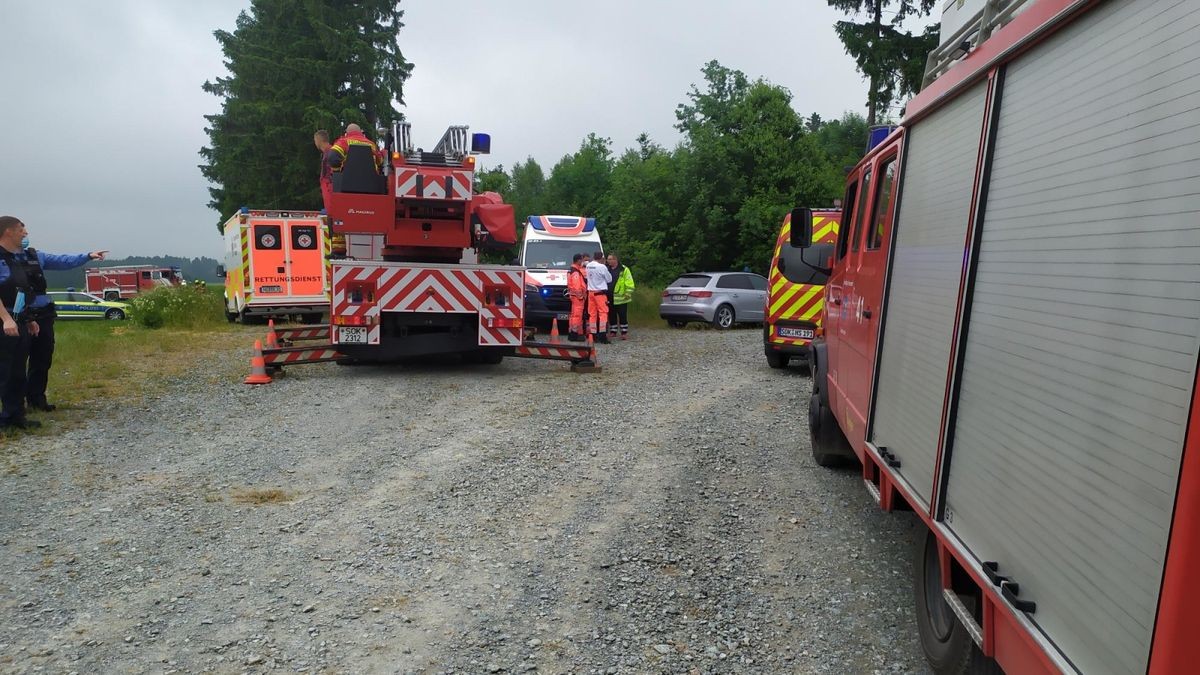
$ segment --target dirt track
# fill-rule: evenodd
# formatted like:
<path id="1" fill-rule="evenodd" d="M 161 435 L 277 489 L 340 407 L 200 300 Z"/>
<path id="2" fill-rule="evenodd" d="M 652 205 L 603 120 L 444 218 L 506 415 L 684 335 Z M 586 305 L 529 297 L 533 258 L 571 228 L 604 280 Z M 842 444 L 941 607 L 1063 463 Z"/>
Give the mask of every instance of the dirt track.
<path id="1" fill-rule="evenodd" d="M 29 438 L 3 451 L 12 470 L 1 478 L 0 670 L 20 672 L 619 672 L 923 672 L 924 666 L 916 641 L 909 576 L 911 519 L 879 513 L 854 472 L 829 472 L 811 463 L 805 422 L 808 380 L 798 372 L 767 369 L 756 330 L 715 331 L 647 331 L 602 350 L 602 375 L 576 376 L 559 364 L 509 359 L 497 366 L 306 366 L 261 389 L 199 373 L 173 385 L 171 394 L 54 438 Z M 239 352 L 212 366 L 217 373 L 240 371 L 248 356 Z"/>

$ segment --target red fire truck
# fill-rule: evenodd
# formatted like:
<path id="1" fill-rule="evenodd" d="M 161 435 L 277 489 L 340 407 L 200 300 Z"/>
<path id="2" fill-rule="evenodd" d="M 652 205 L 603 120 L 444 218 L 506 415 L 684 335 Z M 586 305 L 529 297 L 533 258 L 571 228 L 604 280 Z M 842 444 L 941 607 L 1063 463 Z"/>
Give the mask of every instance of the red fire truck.
<path id="1" fill-rule="evenodd" d="M 517 241 L 513 209 L 493 193 L 474 193 L 474 153 L 488 152 L 491 138 L 484 134 L 469 135 L 465 126 L 450 127 L 431 152 L 413 148 L 408 123 L 400 123 L 387 135 L 385 172 L 377 174 L 369 147 L 351 146 L 342 172 L 336 174 L 330 212 L 333 240 L 331 341 L 347 361 L 382 361 L 436 354 L 459 354 L 468 360 L 496 363 L 522 345 L 524 330 L 524 269 L 518 266 L 469 264 L 467 253 L 480 248 L 509 248 Z"/>
<path id="2" fill-rule="evenodd" d="M 1200 661 L 1200 585 L 1191 578 L 1200 567 L 1200 401 L 1196 385 L 1200 334 L 1200 15 L 1200 4 L 1183 0 L 987 2 L 958 28 L 943 23 L 944 45 L 930 58 L 930 83 L 908 104 L 904 121 L 848 174 L 840 236 L 826 288 L 825 337 L 814 343 L 815 368 L 810 417 L 814 457 L 821 465 L 852 462 L 882 510 L 914 510 L 925 527 L 915 549 L 914 580 L 920 641 L 935 671 L 1131 673 L 1192 673 Z M 792 214 L 794 247 L 813 242 L 808 212 Z"/>
<path id="3" fill-rule="evenodd" d="M 185 282 L 179 267 L 147 265 L 134 265 L 132 266 L 92 268 L 85 269 L 86 288 L 88 293 L 102 297 L 106 300 L 117 300 L 130 298 L 144 291 L 163 286 L 178 286 Z"/>

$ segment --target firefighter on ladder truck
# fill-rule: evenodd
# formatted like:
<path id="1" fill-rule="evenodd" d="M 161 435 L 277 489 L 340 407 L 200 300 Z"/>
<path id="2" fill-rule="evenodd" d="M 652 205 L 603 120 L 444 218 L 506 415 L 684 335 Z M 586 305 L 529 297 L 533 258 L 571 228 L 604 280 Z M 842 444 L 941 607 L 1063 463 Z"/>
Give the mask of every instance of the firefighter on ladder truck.
<path id="1" fill-rule="evenodd" d="M 902 124 L 875 145 L 847 176 L 839 239 L 826 273 L 824 337 L 812 342 L 813 385 L 808 414 L 815 462 L 860 466 L 865 488 L 884 511 L 912 510 L 921 523 L 914 547 L 913 581 L 919 641 L 935 672 L 1190 674 L 1200 663 L 1200 527 L 1200 292 L 1200 191 L 1200 3 L 1182 0 L 969 0 L 945 3 L 941 45 L 929 57 L 926 86 L 908 103 Z M 813 246 L 812 211 L 797 208 L 792 215 L 791 246 Z"/>

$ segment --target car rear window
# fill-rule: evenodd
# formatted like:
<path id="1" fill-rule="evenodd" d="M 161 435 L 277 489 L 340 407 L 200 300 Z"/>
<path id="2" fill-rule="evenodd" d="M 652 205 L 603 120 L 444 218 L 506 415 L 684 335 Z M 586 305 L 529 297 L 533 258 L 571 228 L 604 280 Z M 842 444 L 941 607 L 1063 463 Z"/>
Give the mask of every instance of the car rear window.
<path id="1" fill-rule="evenodd" d="M 705 287 L 709 282 L 711 277 L 707 275 L 692 274 L 690 275 L 683 275 L 671 284 L 672 287 Z"/>

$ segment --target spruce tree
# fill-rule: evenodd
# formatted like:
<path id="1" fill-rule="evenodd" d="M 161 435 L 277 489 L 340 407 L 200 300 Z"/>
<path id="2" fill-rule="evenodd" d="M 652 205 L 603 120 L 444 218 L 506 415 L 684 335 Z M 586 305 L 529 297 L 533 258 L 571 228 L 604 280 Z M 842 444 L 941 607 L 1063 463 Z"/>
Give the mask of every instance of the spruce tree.
<path id="1" fill-rule="evenodd" d="M 403 118 L 396 107 L 403 104 L 403 85 L 413 67 L 403 57 L 397 40 L 403 14 L 394 0 L 252 0 L 250 11 L 240 13 L 233 33 L 218 29 L 214 34 L 223 51 L 228 75 L 203 83 L 204 90 L 223 99 L 221 113 L 207 116 L 210 144 L 199 151 L 206 163 L 199 168 L 211 184 L 209 206 L 219 212 L 218 227 L 241 206 L 272 209 L 319 209 L 321 200 L 318 182 L 319 156 L 312 142 L 313 132 L 324 127 L 336 139 L 348 123 L 358 123 L 374 138 L 374 130 Z"/>

